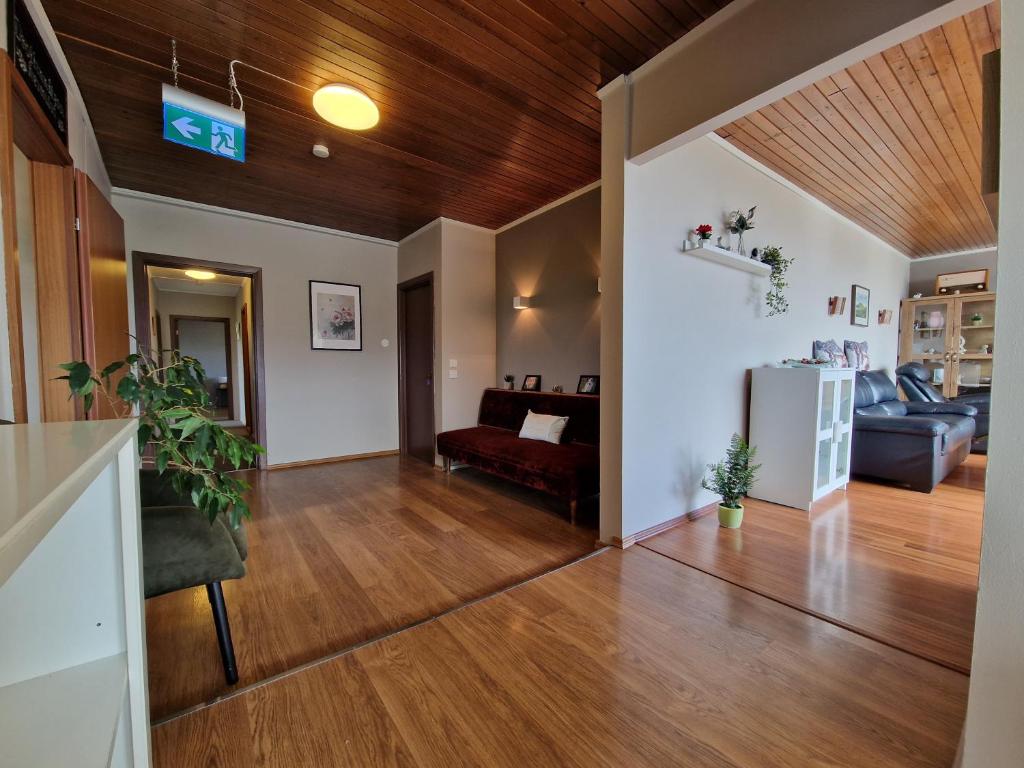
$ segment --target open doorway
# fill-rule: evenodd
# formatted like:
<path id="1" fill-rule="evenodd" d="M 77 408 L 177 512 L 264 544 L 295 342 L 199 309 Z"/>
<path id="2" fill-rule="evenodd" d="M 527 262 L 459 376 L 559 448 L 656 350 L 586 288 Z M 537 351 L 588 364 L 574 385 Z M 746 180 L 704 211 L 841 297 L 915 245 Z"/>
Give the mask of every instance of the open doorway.
<path id="1" fill-rule="evenodd" d="M 209 396 L 212 417 L 228 429 L 266 446 L 262 348 L 262 295 L 261 272 L 258 268 L 193 260 L 135 252 L 133 256 L 138 341 L 162 359 L 171 348 L 199 360 L 206 373 L 205 385 Z"/>
<path id="2" fill-rule="evenodd" d="M 400 445 L 401 452 L 432 464 L 435 460 L 434 389 L 434 340 L 433 273 L 428 273 L 398 285 L 399 347 Z"/>

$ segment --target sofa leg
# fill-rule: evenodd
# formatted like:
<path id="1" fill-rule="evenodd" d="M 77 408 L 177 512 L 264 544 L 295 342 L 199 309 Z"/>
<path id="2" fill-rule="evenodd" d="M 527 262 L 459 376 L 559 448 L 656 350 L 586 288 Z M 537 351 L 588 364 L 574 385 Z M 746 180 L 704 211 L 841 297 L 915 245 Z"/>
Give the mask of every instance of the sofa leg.
<path id="1" fill-rule="evenodd" d="M 217 581 L 206 585 L 208 596 L 212 611 L 226 680 L 229 685 L 233 685 L 238 682 L 238 674 L 228 618 L 221 582 Z"/>
<path id="2" fill-rule="evenodd" d="M 575 499 L 571 500 L 569 505 L 570 519 L 571 524 L 574 525 L 576 524 L 576 518 L 578 505 L 578 501 Z"/>
<path id="3" fill-rule="evenodd" d="M 451 463 L 452 461 L 450 457 L 443 457 L 443 472 L 450 474 L 451 472 Z"/>

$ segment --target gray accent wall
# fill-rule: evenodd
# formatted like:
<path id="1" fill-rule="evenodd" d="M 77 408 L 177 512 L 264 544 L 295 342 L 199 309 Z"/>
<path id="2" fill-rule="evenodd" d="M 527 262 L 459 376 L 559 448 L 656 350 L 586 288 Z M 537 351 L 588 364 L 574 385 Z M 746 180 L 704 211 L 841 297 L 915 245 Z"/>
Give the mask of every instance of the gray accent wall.
<path id="1" fill-rule="evenodd" d="M 511 373 L 516 376 L 516 389 L 521 388 L 524 374 L 542 374 L 542 388 L 549 392 L 554 385 L 561 384 L 567 392 L 575 392 L 579 375 L 600 373 L 600 296 L 598 292 L 598 279 L 600 272 L 600 224 L 601 190 L 597 188 L 523 222 L 496 235 L 496 302 L 497 360 L 496 380 L 500 383 L 504 374 Z M 531 297 L 531 308 L 523 310 L 512 309 L 513 296 Z"/>
<path id="2" fill-rule="evenodd" d="M 919 292 L 926 296 L 933 295 L 936 277 L 940 274 L 981 269 L 990 269 L 989 284 L 990 290 L 996 290 L 997 274 L 997 254 L 995 250 L 985 252 L 953 255 L 947 257 L 918 259 L 910 261 L 909 282 L 909 295 Z"/>

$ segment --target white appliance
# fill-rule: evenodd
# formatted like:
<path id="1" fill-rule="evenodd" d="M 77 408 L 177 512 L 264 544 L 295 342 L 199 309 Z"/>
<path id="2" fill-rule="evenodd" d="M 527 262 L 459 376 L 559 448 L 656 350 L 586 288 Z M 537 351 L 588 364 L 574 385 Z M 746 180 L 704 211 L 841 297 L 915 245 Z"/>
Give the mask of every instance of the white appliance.
<path id="1" fill-rule="evenodd" d="M 848 368 L 760 368 L 753 370 L 750 415 L 750 444 L 758 449 L 755 462 L 762 465 L 749 496 L 756 498 L 809 511 L 814 501 L 835 490 L 845 488 L 849 480 L 853 432 L 852 428 L 855 372 Z"/>

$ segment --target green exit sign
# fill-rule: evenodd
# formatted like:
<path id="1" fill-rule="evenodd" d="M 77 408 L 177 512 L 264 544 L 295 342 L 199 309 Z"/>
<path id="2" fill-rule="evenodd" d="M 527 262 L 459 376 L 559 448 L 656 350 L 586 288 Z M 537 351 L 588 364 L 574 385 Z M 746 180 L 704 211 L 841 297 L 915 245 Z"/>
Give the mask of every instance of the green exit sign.
<path id="1" fill-rule="evenodd" d="M 245 161 L 245 115 L 241 111 L 164 84 L 163 91 L 163 138 L 168 141 L 241 162 Z"/>

